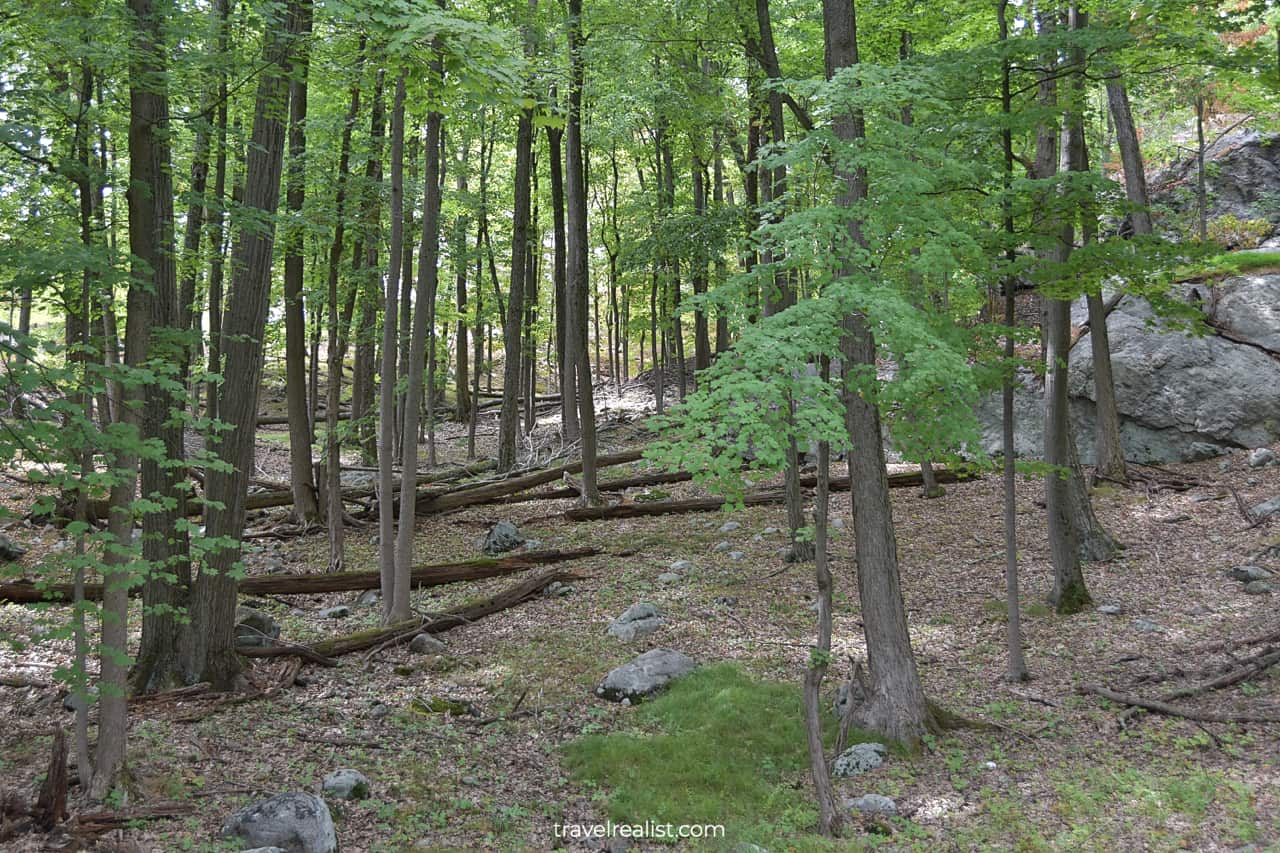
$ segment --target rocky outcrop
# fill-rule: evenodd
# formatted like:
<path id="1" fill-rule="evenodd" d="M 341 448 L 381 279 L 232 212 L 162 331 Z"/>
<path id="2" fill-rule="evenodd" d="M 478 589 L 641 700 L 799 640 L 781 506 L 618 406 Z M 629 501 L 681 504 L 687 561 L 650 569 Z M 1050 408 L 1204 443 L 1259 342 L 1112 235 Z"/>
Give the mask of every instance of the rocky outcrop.
<path id="1" fill-rule="evenodd" d="M 1280 226 L 1280 197 L 1276 196 L 1280 183 L 1280 134 L 1263 134 L 1247 128 L 1229 132 L 1206 148 L 1206 167 L 1207 215 L 1210 220 L 1228 214 L 1244 219 L 1262 218 Z M 1191 155 L 1155 175 L 1150 182 L 1157 220 L 1168 230 L 1174 225 L 1169 219 L 1194 217 L 1197 173 L 1196 157 Z M 1162 207 L 1173 216 L 1160 216 Z"/>
<path id="2" fill-rule="evenodd" d="M 1227 278 L 1211 289 L 1206 285 L 1189 285 L 1185 291 L 1191 300 L 1208 302 L 1209 334 L 1198 335 L 1176 328 L 1157 316 L 1145 299 L 1125 297 L 1108 319 L 1117 402 L 1122 417 L 1121 434 L 1129 460 L 1158 462 L 1199 460 L 1240 448 L 1253 448 L 1280 440 L 1280 273 Z M 1086 337 L 1072 351 L 1069 384 L 1072 417 L 1082 462 L 1092 462 L 1095 419 L 1092 352 Z M 1040 380 L 1027 374 L 1015 398 L 1016 450 L 1022 456 L 1040 456 L 1043 424 Z M 979 408 L 984 448 L 992 454 L 1000 449 L 1000 402 L 997 394 L 985 400 Z M 1083 320 L 1083 308 L 1076 309 L 1074 320 Z"/>

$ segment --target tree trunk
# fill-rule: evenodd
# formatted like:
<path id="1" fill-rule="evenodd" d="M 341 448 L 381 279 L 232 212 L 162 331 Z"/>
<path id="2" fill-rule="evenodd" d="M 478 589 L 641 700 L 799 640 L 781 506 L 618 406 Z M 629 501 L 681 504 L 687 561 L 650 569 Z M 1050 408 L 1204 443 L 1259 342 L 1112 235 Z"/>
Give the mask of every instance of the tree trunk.
<path id="1" fill-rule="evenodd" d="M 1002 378 L 1002 426 L 1003 516 L 1006 565 L 1006 590 L 1008 677 L 1011 682 L 1027 681 L 1029 676 L 1025 659 L 1020 618 L 1020 601 L 1017 553 L 1016 475 L 1013 367 L 1015 355 L 1015 329 L 1017 325 L 1015 291 L 1016 284 L 1011 274 L 1003 280 L 1005 324 L 1004 349 L 1005 363 Z M 1002 114 L 1007 121 L 1001 132 L 1004 161 L 1003 184 L 1006 196 L 1002 204 L 1002 221 L 1006 241 L 1005 260 L 1011 270 L 1017 262 L 1016 234 L 1012 202 L 1008 195 L 1013 183 L 1014 155 L 1011 128 L 1007 122 L 1011 112 L 1011 65 L 1006 57 L 1002 62 L 1001 91 Z M 1007 16 L 1008 0 L 1000 0 L 997 11 L 1001 42 L 1007 42 L 1009 34 Z"/>
<path id="2" fill-rule="evenodd" d="M 456 219 L 452 251 L 455 266 L 457 319 L 455 339 L 456 358 L 455 363 L 455 420 L 459 423 L 465 423 L 470 415 L 471 401 L 468 387 L 470 380 L 468 330 L 466 315 L 468 305 L 466 288 L 468 267 L 467 242 L 468 218 L 463 211 Z M 469 140 L 465 140 L 461 150 L 456 181 L 456 188 L 459 198 L 465 198 L 468 191 L 467 171 L 468 165 Z"/>
<path id="3" fill-rule="evenodd" d="M 370 151 L 366 164 L 362 206 L 364 257 L 364 274 L 356 277 L 355 285 L 358 290 L 359 318 L 356 324 L 351 407 L 354 436 L 359 447 L 363 464 L 374 465 L 377 459 L 377 431 L 374 424 L 373 399 L 376 372 L 375 365 L 377 345 L 378 304 L 380 297 L 379 256 L 383 143 L 385 138 L 384 101 L 385 72 L 380 69 L 376 75 L 370 121 Z"/>
<path id="4" fill-rule="evenodd" d="M 568 0 L 568 35 L 570 59 L 570 81 L 569 106 L 566 133 L 566 212 L 567 216 L 566 243 L 566 300 L 571 312 L 565 323 L 568 336 L 566 344 L 567 357 L 572 360 L 577 376 L 578 408 L 583 463 L 582 480 L 584 501 L 591 506 L 600 502 L 597 480 L 596 459 L 597 448 L 592 375 L 586 339 L 587 326 L 588 256 L 587 204 L 582 133 L 583 42 L 581 26 L 581 0 Z"/>
<path id="5" fill-rule="evenodd" d="M 874 374 L 875 344 L 866 320 L 856 313 L 845 320 L 841 347 L 846 366 L 844 395 L 846 425 L 852 447 L 849 463 L 860 607 L 867 647 L 870 682 L 865 703 L 855 712 L 859 723 L 869 730 L 906 744 L 915 744 L 934 725 L 931 710 L 924 695 L 911 646 L 900 585 L 895 532 L 885 471 L 879 411 L 870 390 L 856 388 L 849 382 L 860 366 Z M 838 70 L 858 63 L 856 18 L 853 4 L 839 0 L 823 0 L 826 72 L 829 79 Z M 867 196 L 866 174 L 861 171 L 840 173 L 843 185 L 837 200 L 839 205 L 850 210 Z M 862 114 L 855 111 L 834 116 L 833 128 L 838 138 L 846 142 L 861 141 L 866 135 Z M 850 218 L 848 226 L 849 239 L 854 245 L 866 246 L 858 220 Z"/>
<path id="6" fill-rule="evenodd" d="M 384 300 L 379 409 L 378 495 L 379 515 L 379 564 L 383 622 L 390 622 L 395 602 L 395 552 L 396 544 L 394 478 L 396 415 L 396 346 L 402 246 L 404 239 L 404 122 L 407 72 L 401 69 L 396 82 L 391 120 L 390 207 L 390 242 Z M 412 526 L 412 518 L 406 518 L 406 523 Z"/>
<path id="7" fill-rule="evenodd" d="M 562 143 L 564 130 L 548 126 L 546 130 L 553 216 L 553 266 L 556 356 L 559 389 L 561 393 L 561 410 L 562 432 L 566 442 L 577 441 L 579 434 L 576 387 L 571 360 L 566 353 L 567 330 L 566 322 L 569 312 L 566 296 L 566 225 Z"/>
<path id="8" fill-rule="evenodd" d="M 309 51 L 305 42 L 294 53 L 294 76 L 290 85 L 289 161 L 286 203 L 293 220 L 286 235 L 284 283 L 284 314 L 286 341 L 286 397 L 289 431 L 290 483 L 293 499 L 293 514 L 295 522 L 306 529 L 318 525 L 321 517 L 312 453 L 313 433 L 308 401 L 305 351 L 306 347 L 305 309 L 303 301 L 304 281 L 302 213 L 305 197 L 306 159 L 307 77 L 309 66 Z M 301 4 L 303 39 L 309 38 L 311 29 L 310 1 Z"/>
<path id="9" fill-rule="evenodd" d="M 208 681 L 215 690 L 231 689 L 240 682 L 240 661 L 233 648 L 237 582 L 232 573 L 240 557 L 245 515 L 244 500 L 253 466 L 256 419 L 263 360 L 263 340 L 270 298 L 275 215 L 279 199 L 289 76 L 288 59 L 292 37 L 300 31 L 304 14 L 296 0 L 289 5 L 288 34 L 269 29 L 264 36 L 264 58 L 256 97 L 252 142 L 247 155 L 244 206 L 248 215 L 238 233 L 233 257 L 232 292 L 224 324 L 226 377 L 218 396 L 218 412 L 231 429 L 208 434 L 207 447 L 230 465 L 232 470 L 209 470 L 206 481 L 206 535 L 218 545 L 211 549 L 193 587 L 191 668 L 196 681 Z"/>
<path id="10" fill-rule="evenodd" d="M 439 221 L 441 204 L 440 153 L 443 115 L 433 110 L 427 117 L 423 153 L 424 204 L 412 333 L 409 355 L 410 370 L 406 395 L 401 467 L 400 522 L 397 531 L 394 593 L 396 598 L 387 617 L 390 622 L 409 618 L 409 579 L 414 557 L 414 526 L 415 485 L 418 463 L 418 432 L 423 393 L 423 368 L 428 335 L 428 322 L 431 318 L 430 303 L 438 287 Z M 441 60 L 438 55 L 432 61 L 433 71 L 441 74 Z"/>
<path id="11" fill-rule="evenodd" d="M 341 445 L 338 434 L 338 414 L 341 403 L 343 348 L 340 338 L 339 301 L 339 275 L 345 237 L 345 206 L 347 191 L 352 134 L 360 103 L 360 80 L 365 50 L 365 38 L 361 37 L 355 79 L 350 90 L 350 103 L 342 129 L 334 209 L 335 222 L 333 238 L 329 248 L 327 278 L 327 331 L 326 354 L 327 366 L 325 462 L 326 515 L 329 549 L 329 571 L 343 571 L 345 551 L 343 505 L 341 495 Z"/>
<path id="12" fill-rule="evenodd" d="M 510 287 L 507 295 L 504 325 L 504 344 L 503 401 L 499 420 L 498 463 L 499 471 L 508 471 L 515 467 L 519 413 L 518 401 L 521 383 L 521 349 L 530 205 L 530 178 L 532 154 L 532 110 L 525 109 L 518 116 L 516 139 Z"/>
<path id="13" fill-rule="evenodd" d="M 1115 125 L 1117 143 L 1121 154 L 1127 198 L 1133 207 L 1128 215 L 1135 235 L 1151 235 L 1153 231 L 1145 174 L 1145 168 L 1140 145 L 1126 87 L 1117 75 L 1107 79 L 1106 89 L 1110 111 Z"/>

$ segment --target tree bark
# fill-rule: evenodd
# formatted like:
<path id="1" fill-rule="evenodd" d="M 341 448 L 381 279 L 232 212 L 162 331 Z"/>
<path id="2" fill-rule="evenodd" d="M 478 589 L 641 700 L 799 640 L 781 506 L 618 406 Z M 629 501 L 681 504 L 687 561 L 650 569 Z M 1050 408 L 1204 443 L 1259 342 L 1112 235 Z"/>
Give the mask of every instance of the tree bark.
<path id="1" fill-rule="evenodd" d="M 208 447 L 231 466 L 231 471 L 209 470 L 206 481 L 206 531 L 212 542 L 231 542 L 211 549 L 193 587 L 191 669 L 197 681 L 208 681 L 215 690 L 231 689 L 239 684 L 241 664 L 233 648 L 237 582 L 232 572 L 239 560 L 245 515 L 244 498 L 253 464 L 256 418 L 263 360 L 263 340 L 270 298 L 275 214 L 278 206 L 285 135 L 289 55 L 303 15 L 296 0 L 290 3 L 287 33 L 270 27 L 264 36 L 264 59 L 256 96 L 252 142 L 247 155 L 244 206 L 249 213 L 239 230 L 233 257 L 232 294 L 224 323 L 226 376 L 218 397 L 218 412 L 231 428 L 206 436 Z"/>
<path id="2" fill-rule="evenodd" d="M 576 441 L 579 436 L 576 385 L 571 361 L 566 352 L 567 329 L 566 320 L 569 313 L 566 296 L 566 225 L 562 143 L 564 130 L 548 126 L 546 130 L 553 215 L 553 268 L 556 350 L 559 389 L 561 393 L 561 411 L 562 431 L 565 441 Z"/>
<path id="3" fill-rule="evenodd" d="M 504 346 L 503 399 L 499 422 L 498 455 L 499 470 L 508 471 L 515 467 L 519 413 L 518 401 L 521 384 L 521 346 L 523 323 L 529 217 L 530 213 L 530 177 L 532 157 L 532 110 L 524 109 L 518 117 L 515 147 L 515 163 L 510 284 L 506 300 L 506 312 L 504 320 Z"/>
<path id="4" fill-rule="evenodd" d="M 289 165 L 286 204 L 292 219 L 286 237 L 284 283 L 284 313 L 286 344 L 286 397 L 289 431 L 290 483 L 293 499 L 293 518 L 301 527 L 308 528 L 317 525 L 322 517 L 315 478 L 312 448 L 314 438 L 308 401 L 305 351 L 306 347 L 305 311 L 303 301 L 304 281 L 302 212 L 305 198 L 306 158 L 307 78 L 309 67 L 309 51 L 304 41 L 296 52 L 294 63 L 295 73 L 290 85 Z M 310 0 L 300 3 L 302 36 L 309 39 L 311 29 Z"/>
<path id="5" fill-rule="evenodd" d="M 1138 136 L 1130 105 L 1127 89 L 1118 75 L 1107 78 L 1106 87 L 1108 103 L 1114 122 L 1117 142 L 1121 155 L 1127 198 L 1133 207 L 1128 215 L 1135 235 L 1151 235 L 1153 231 L 1145 174 L 1145 168 Z"/>

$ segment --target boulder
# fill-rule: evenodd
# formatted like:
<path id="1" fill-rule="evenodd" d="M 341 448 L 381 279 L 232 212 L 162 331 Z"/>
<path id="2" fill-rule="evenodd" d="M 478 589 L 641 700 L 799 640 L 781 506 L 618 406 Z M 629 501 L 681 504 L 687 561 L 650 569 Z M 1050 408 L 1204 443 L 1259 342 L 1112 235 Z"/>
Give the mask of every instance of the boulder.
<path id="1" fill-rule="evenodd" d="M 1274 353 L 1280 353 L 1280 275 L 1272 274 L 1249 274 L 1226 278 L 1217 285 L 1217 295 L 1210 317 L 1214 324 L 1239 339 Z M 1271 462 L 1275 460 L 1275 454 L 1266 449 Z"/>
<path id="2" fill-rule="evenodd" d="M 1158 318 L 1146 300 L 1126 296 L 1108 318 L 1117 403 L 1121 416 L 1121 436 L 1127 458 L 1136 461 L 1198 461 L 1239 448 L 1254 448 L 1280 440 L 1280 361 L 1263 348 L 1218 334 L 1192 335 Z M 1070 414 L 1082 463 L 1093 463 L 1096 416 L 1092 351 L 1085 338 L 1072 351 L 1069 378 Z M 1042 452 L 1043 409 L 1041 380 L 1024 371 L 1015 394 L 1015 449 L 1019 456 L 1038 457 Z M 991 454 L 1001 451 L 1001 405 L 998 393 L 986 397 L 978 407 L 983 449 Z M 1250 309 L 1238 307 L 1216 312 L 1214 321 L 1225 329 L 1232 325 L 1250 329 L 1241 317 Z M 1249 277 L 1266 281 L 1266 290 L 1280 300 L 1280 275 Z M 1082 301 L 1073 312 L 1074 323 L 1084 319 Z"/>
<path id="3" fill-rule="evenodd" d="M 418 654 L 440 654 L 447 651 L 447 647 L 445 643 L 432 635 L 427 633 L 420 633 L 413 638 L 408 646 L 411 653 Z"/>
<path id="4" fill-rule="evenodd" d="M 897 814 L 897 806 L 894 800 L 889 797 L 877 794 L 867 794 L 844 801 L 845 808 L 851 811 L 864 814 L 893 815 Z"/>
<path id="5" fill-rule="evenodd" d="M 525 539 L 514 524 L 506 520 L 502 520 L 493 525 L 487 532 L 480 542 L 480 548 L 485 554 L 492 555 L 508 552 L 524 544 Z"/>
<path id="6" fill-rule="evenodd" d="M 369 798 L 371 782 L 364 774 L 357 770 L 349 768 L 343 768 L 332 771 L 325 776 L 322 783 L 322 789 L 325 794 L 342 800 L 362 800 Z"/>
<path id="7" fill-rule="evenodd" d="M 1252 565 L 1242 565 L 1231 568 L 1228 574 L 1234 580 L 1245 583 L 1256 581 L 1264 581 L 1269 579 L 1273 576 L 1271 572 L 1261 567 Z"/>
<path id="8" fill-rule="evenodd" d="M 736 531 L 742 527 L 741 523 L 735 520 L 725 521 L 720 527 L 718 532 L 725 534 Z"/>
<path id="9" fill-rule="evenodd" d="M 888 751 L 884 744 L 872 742 L 856 744 L 848 748 L 835 759 L 832 769 L 834 775 L 840 777 L 847 777 L 861 774 L 877 768 L 882 765 Z"/>
<path id="10" fill-rule="evenodd" d="M 1259 520 L 1270 517 L 1280 511 L 1280 495 L 1254 506 L 1250 509 L 1250 513 L 1255 520 Z"/>
<path id="11" fill-rule="evenodd" d="M 1243 587 L 1243 591 L 1247 594 L 1252 595 L 1267 595 L 1271 594 L 1275 591 L 1275 587 L 1270 581 L 1264 580 L 1256 580 L 1248 583 Z"/>
<path id="12" fill-rule="evenodd" d="M 239 838 L 243 843 L 259 847 L 276 847 L 288 853 L 336 853 L 338 847 L 336 833 L 328 807 L 320 797 L 302 792 L 291 792 L 278 795 L 251 805 L 233 814 L 223 825 L 222 834 L 224 838 Z"/>
<path id="13" fill-rule="evenodd" d="M 618 617 L 609 624 L 606 633 L 624 642 L 629 642 L 655 633 L 665 622 L 656 605 L 646 602 L 637 602 L 631 606 Z"/>
<path id="14" fill-rule="evenodd" d="M 1212 142 L 1205 150 L 1205 172 L 1209 220 L 1228 214 L 1243 219 L 1264 218 L 1280 225 L 1280 211 L 1269 198 L 1280 184 L 1280 135 L 1259 133 L 1246 127 L 1231 132 Z M 1192 154 L 1153 176 L 1150 186 L 1154 206 L 1190 221 L 1195 215 L 1196 203 L 1197 157 Z M 1166 230 L 1175 230 L 1169 216 L 1157 217 Z"/>
<path id="15" fill-rule="evenodd" d="M 247 647 L 272 645 L 274 640 L 280 636 L 281 631 L 280 627 L 273 617 L 266 613 L 246 606 L 237 606 L 235 616 L 236 620 L 235 631 L 235 645 L 239 647 Z"/>
<path id="16" fill-rule="evenodd" d="M 675 572 L 665 572 L 658 575 L 656 579 L 658 583 L 665 584 L 663 585 L 677 583 L 682 580 L 682 576 Z"/>
<path id="17" fill-rule="evenodd" d="M 597 695 L 611 701 L 640 701 L 660 691 L 671 681 L 691 672 L 697 665 L 693 659 L 679 652 L 666 649 L 653 649 L 637 657 L 631 661 L 609 672 L 596 690 Z"/>
<path id="18" fill-rule="evenodd" d="M 0 534 L 0 562 L 10 562 L 18 560 L 25 554 L 27 549 L 12 540 L 6 536 Z"/>
<path id="19" fill-rule="evenodd" d="M 346 605 L 338 605 L 331 607 L 322 609 L 318 614 L 321 618 L 334 619 L 340 619 L 348 617 L 351 612 L 350 607 Z"/>

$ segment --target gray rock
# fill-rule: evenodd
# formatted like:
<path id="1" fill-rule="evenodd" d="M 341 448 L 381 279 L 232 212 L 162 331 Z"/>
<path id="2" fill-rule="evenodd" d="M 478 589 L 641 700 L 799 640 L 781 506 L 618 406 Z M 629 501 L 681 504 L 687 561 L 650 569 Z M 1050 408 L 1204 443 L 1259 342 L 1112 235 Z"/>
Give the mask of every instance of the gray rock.
<path id="1" fill-rule="evenodd" d="M 1248 463 L 1251 468 L 1261 468 L 1276 463 L 1276 456 L 1274 452 L 1268 448 L 1256 448 L 1249 456 Z M 1278 348 L 1280 348 L 1280 340 L 1277 340 Z M 1280 339 L 1280 332 L 1277 332 L 1278 339 Z M 1280 299 L 1280 294 L 1276 297 Z"/>
<path id="2" fill-rule="evenodd" d="M 1258 580 L 1247 583 L 1242 589 L 1246 594 L 1253 595 L 1267 595 L 1271 594 L 1275 591 L 1275 587 L 1270 581 L 1262 580 Z"/>
<path id="3" fill-rule="evenodd" d="M 1246 583 L 1256 581 L 1269 580 L 1272 576 L 1271 572 L 1258 566 L 1247 565 L 1233 567 L 1228 574 L 1234 580 Z"/>
<path id="4" fill-rule="evenodd" d="M 445 643 L 432 635 L 427 633 L 420 633 L 413 638 L 409 644 L 409 651 L 415 654 L 440 654 L 447 651 L 447 647 Z"/>
<path id="5" fill-rule="evenodd" d="M 371 606 L 381 601 L 381 593 L 377 590 L 370 589 L 363 592 L 355 599 L 355 606 Z"/>
<path id="6" fill-rule="evenodd" d="M 829 526 L 838 530 L 844 530 L 846 527 L 846 523 L 844 517 L 837 516 L 830 519 Z"/>
<path id="7" fill-rule="evenodd" d="M 321 610 L 318 615 L 322 618 L 333 619 L 339 619 L 348 617 L 351 612 L 350 607 L 346 605 L 337 605 L 332 607 L 326 608 Z"/>
<path id="8" fill-rule="evenodd" d="M 548 585 L 543 594 L 548 597 L 562 597 L 567 596 L 576 591 L 574 586 L 563 583 L 559 581 L 555 581 Z"/>
<path id="9" fill-rule="evenodd" d="M 717 596 L 714 603 L 718 606 L 730 609 L 737 606 L 739 600 L 737 596 L 731 596 L 723 595 L 721 596 Z"/>
<path id="10" fill-rule="evenodd" d="M 258 847 L 241 851 L 241 853 L 285 853 L 284 849 L 274 846 L 269 846 L 267 847 Z"/>
<path id="11" fill-rule="evenodd" d="M 1133 625 L 1136 630 L 1143 633 L 1153 633 L 1164 632 L 1165 628 L 1157 623 L 1143 618 L 1138 618 L 1133 620 Z"/>
<path id="12" fill-rule="evenodd" d="M 741 523 L 735 520 L 730 520 L 722 524 L 719 529 L 720 533 L 725 534 L 733 532 L 741 528 Z"/>
<path id="13" fill-rule="evenodd" d="M 1098 612 L 1105 615 L 1120 615 L 1124 613 L 1124 610 L 1122 606 L 1114 604 L 1102 604 L 1097 609 Z"/>
<path id="14" fill-rule="evenodd" d="M 739 561 L 745 558 L 745 553 L 741 551 L 729 551 L 728 558 L 733 561 Z"/>
<path id="15" fill-rule="evenodd" d="M 727 541 L 722 541 L 713 546 L 712 551 L 717 553 L 730 551 L 732 545 Z"/>
<path id="16" fill-rule="evenodd" d="M 748 842 L 739 842 L 733 849 L 733 853 L 771 853 L 768 849 L 756 844 Z"/>
<path id="17" fill-rule="evenodd" d="M 663 625 L 665 621 L 656 605 L 646 602 L 637 602 L 631 606 L 608 626 L 606 633 L 625 643 L 653 634 Z"/>
<path id="18" fill-rule="evenodd" d="M 847 777 L 861 774 L 882 766 L 887 750 L 885 744 L 870 742 L 856 744 L 847 749 L 837 757 L 833 765 L 833 772 L 836 777 Z"/>
<path id="19" fill-rule="evenodd" d="M 1211 220 L 1228 213 L 1242 219 L 1265 218 L 1276 224 L 1280 214 L 1267 199 L 1280 184 L 1280 135 L 1260 133 L 1250 128 L 1242 128 L 1226 134 L 1209 144 L 1205 151 L 1205 175 L 1208 204 L 1207 217 Z M 1153 176 L 1150 183 L 1152 202 L 1189 218 L 1193 216 L 1196 206 L 1194 189 L 1197 157 L 1189 155 Z"/>
<path id="20" fill-rule="evenodd" d="M 370 715 L 375 719 L 383 719 L 391 714 L 391 708 L 381 701 L 374 703 L 370 710 Z"/>
<path id="21" fill-rule="evenodd" d="M 502 520 L 493 525 L 480 542 L 480 548 L 485 554 L 494 555 L 514 550 L 525 542 L 515 525 L 508 521 Z"/>
<path id="22" fill-rule="evenodd" d="M 866 794 L 845 801 L 844 806 L 851 811 L 867 814 L 892 815 L 897 814 L 897 805 L 893 799 L 879 794 Z"/>
<path id="23" fill-rule="evenodd" d="M 652 649 L 608 673 L 596 690 L 597 695 L 611 701 L 639 701 L 661 690 L 672 680 L 687 674 L 697 667 L 696 662 L 685 654 L 667 649 Z"/>
<path id="24" fill-rule="evenodd" d="M 237 606 L 235 616 L 236 620 L 235 631 L 235 646 L 242 647 L 267 646 L 280 636 L 281 628 L 272 616 L 259 610 L 244 606 Z"/>
<path id="25" fill-rule="evenodd" d="M 676 560 L 668 568 L 673 572 L 686 572 L 691 570 L 695 567 L 689 560 Z"/>
<path id="26" fill-rule="evenodd" d="M 27 549 L 6 536 L 0 535 L 0 562 L 10 562 L 18 560 L 26 553 Z"/>
<path id="27" fill-rule="evenodd" d="M 342 800 L 360 800 L 367 799 L 370 795 L 371 782 L 361 771 L 349 768 L 342 768 L 329 773 L 323 778 L 322 789 L 325 794 Z"/>
<path id="28" fill-rule="evenodd" d="M 222 826 L 223 838 L 239 838 L 243 843 L 261 847 L 276 847 L 288 853 L 336 853 L 338 847 L 335 829 L 328 807 L 320 797 L 308 793 L 292 792 L 278 795 L 251 805 L 233 814 Z"/>
<path id="29" fill-rule="evenodd" d="M 778 527 L 770 526 L 763 529 L 762 533 L 767 536 L 771 535 L 775 535 L 780 532 Z"/>
<path id="30" fill-rule="evenodd" d="M 1256 505 L 1250 509 L 1250 513 L 1255 520 L 1260 520 L 1280 512 L 1280 495 L 1262 503 Z"/>
<path id="31" fill-rule="evenodd" d="M 526 551 L 534 551 L 541 547 L 542 543 L 539 539 L 529 538 L 525 540 L 524 545 Z"/>
<path id="32" fill-rule="evenodd" d="M 682 576 L 675 572 L 665 572 L 657 576 L 657 582 L 663 584 L 669 584 L 676 583 L 682 580 Z"/>

